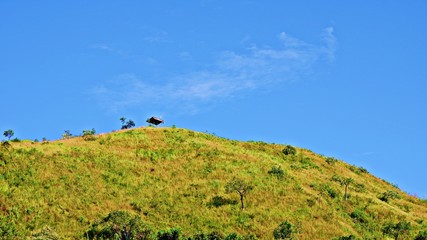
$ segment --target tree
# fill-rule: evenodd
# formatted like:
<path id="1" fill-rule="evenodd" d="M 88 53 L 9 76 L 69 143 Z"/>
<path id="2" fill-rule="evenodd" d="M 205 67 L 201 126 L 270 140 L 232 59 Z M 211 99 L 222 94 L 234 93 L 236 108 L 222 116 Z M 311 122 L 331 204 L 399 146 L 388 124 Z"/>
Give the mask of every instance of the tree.
<path id="1" fill-rule="evenodd" d="M 350 184 L 354 182 L 354 179 L 352 178 L 341 178 L 340 176 L 336 175 L 335 174 L 332 178 L 332 180 L 340 183 L 340 184 L 345 186 L 345 189 L 344 200 L 347 200 L 348 196 L 348 189 L 350 185 Z"/>
<path id="2" fill-rule="evenodd" d="M 71 130 L 65 130 L 63 136 L 62 134 L 63 139 L 70 139 L 72 136 L 71 132 L 69 131 Z"/>
<path id="3" fill-rule="evenodd" d="M 242 180 L 242 179 L 234 178 L 226 184 L 225 188 L 227 193 L 236 192 L 239 194 L 240 198 L 241 205 L 241 209 L 244 210 L 245 206 L 244 205 L 244 198 L 248 192 L 250 192 L 253 188 L 254 187 Z"/>
<path id="4" fill-rule="evenodd" d="M 135 124 L 133 120 L 128 120 L 127 122 L 125 117 L 121 117 L 120 120 L 122 123 L 121 129 L 129 129 L 135 126 Z"/>
<path id="5" fill-rule="evenodd" d="M 345 186 L 345 189 L 344 200 L 347 200 L 348 196 L 348 189 L 350 184 L 354 182 L 354 179 L 350 178 L 344 178 L 346 179 L 342 179 L 341 184 Z"/>
<path id="6" fill-rule="evenodd" d="M 3 135 L 8 138 L 9 141 L 10 139 L 14 134 L 13 130 L 9 129 L 5 131 Z"/>

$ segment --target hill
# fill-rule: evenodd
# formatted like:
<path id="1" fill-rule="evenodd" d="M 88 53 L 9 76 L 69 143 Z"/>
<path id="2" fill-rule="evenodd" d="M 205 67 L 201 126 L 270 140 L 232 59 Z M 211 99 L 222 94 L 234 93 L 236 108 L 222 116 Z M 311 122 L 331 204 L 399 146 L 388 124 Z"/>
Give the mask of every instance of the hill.
<path id="1" fill-rule="evenodd" d="M 140 223 L 160 239 L 161 234 L 179 230 L 180 235 L 193 238 L 214 232 L 232 239 L 244 236 L 248 239 L 273 239 L 273 232 L 282 223 L 286 223 L 294 238 L 301 239 L 352 239 L 350 235 L 362 239 L 383 239 L 387 237 L 411 239 L 427 229 L 427 201 L 406 194 L 396 187 L 370 174 L 363 168 L 350 165 L 342 161 L 314 153 L 310 150 L 277 144 L 269 144 L 262 142 L 241 142 L 179 128 L 158 128 L 148 127 L 53 141 L 37 142 L 27 141 L 2 143 L 0 155 L 0 236 L 5 239 L 21 239 L 29 236 L 35 239 L 85 239 L 94 237 L 116 217 L 123 223 L 127 221 Z M 244 196 L 245 209 L 241 209 L 240 196 L 236 190 L 226 191 L 233 181 L 241 181 L 252 188 Z"/>

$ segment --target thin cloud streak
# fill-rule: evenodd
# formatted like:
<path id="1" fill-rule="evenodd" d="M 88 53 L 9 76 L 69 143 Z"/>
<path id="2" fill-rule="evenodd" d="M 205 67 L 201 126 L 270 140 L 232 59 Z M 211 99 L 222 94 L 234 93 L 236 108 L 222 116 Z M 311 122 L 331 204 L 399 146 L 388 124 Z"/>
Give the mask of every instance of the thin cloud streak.
<path id="1" fill-rule="evenodd" d="M 225 51 L 221 53 L 217 62 L 211 65 L 210 69 L 178 75 L 161 84 L 152 83 L 147 79 L 143 79 L 132 73 L 119 75 L 108 83 L 91 91 L 104 105 L 109 106 L 109 110 L 116 111 L 121 108 L 150 106 L 154 105 L 164 107 L 186 106 L 193 109 L 200 105 L 231 98 L 238 95 L 252 90 L 267 89 L 282 83 L 297 79 L 305 73 L 310 71 L 311 67 L 325 57 L 328 62 L 335 61 L 336 41 L 332 27 L 327 27 L 322 34 L 322 40 L 325 44 L 317 46 L 307 43 L 284 32 L 278 34 L 277 38 L 283 44 L 278 48 L 253 46 L 244 53 L 237 53 L 233 51 Z M 100 45 L 100 49 L 110 51 L 110 49 L 105 49 Z M 192 57 L 187 52 L 186 57 Z"/>

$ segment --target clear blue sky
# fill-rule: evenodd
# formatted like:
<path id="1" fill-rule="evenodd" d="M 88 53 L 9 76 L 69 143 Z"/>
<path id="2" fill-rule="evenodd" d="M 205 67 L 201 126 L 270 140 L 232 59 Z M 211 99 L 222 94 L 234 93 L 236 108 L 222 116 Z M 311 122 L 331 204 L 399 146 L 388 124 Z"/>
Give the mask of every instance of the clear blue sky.
<path id="1" fill-rule="evenodd" d="M 174 125 L 199 131 L 208 131 L 222 137 L 240 140 L 253 140 L 295 145 L 363 167 L 372 173 L 419 197 L 427 198 L 427 1 L 420 0 L 406 1 L 229 1 L 223 0 L 153 1 L 35 1 L 1 0 L 0 5 L 0 67 L 1 107 L 0 130 L 13 129 L 16 137 L 23 139 L 59 139 L 66 129 L 75 134 L 81 134 L 82 130 L 94 128 L 101 133 L 120 128 L 119 118 L 123 116 L 134 120 L 138 126 L 146 125 L 145 120 L 152 115 L 164 117 L 167 126 Z"/>

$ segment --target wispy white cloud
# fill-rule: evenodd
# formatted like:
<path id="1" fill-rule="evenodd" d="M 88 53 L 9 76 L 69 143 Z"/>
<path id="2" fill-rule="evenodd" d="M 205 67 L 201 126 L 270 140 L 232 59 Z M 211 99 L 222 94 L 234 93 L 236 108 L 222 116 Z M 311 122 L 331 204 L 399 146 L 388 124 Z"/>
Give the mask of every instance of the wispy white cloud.
<path id="1" fill-rule="evenodd" d="M 195 110 L 201 104 L 231 98 L 241 93 L 258 89 L 267 89 L 285 82 L 297 79 L 303 74 L 310 71 L 311 67 L 323 59 L 333 61 L 335 57 L 336 45 L 336 39 L 333 34 L 333 27 L 328 27 L 322 33 L 322 44 L 317 45 L 308 43 L 283 32 L 276 36 L 281 43 L 281 47 L 259 47 L 255 45 L 243 52 L 227 51 L 221 52 L 217 61 L 209 65 L 207 69 L 187 73 L 174 76 L 160 83 L 153 83 L 148 79 L 144 79 L 134 74 L 124 74 L 116 77 L 108 83 L 104 84 L 93 91 L 96 96 L 113 111 L 125 107 L 129 107 L 155 105 L 172 107 L 177 105 L 182 106 L 188 106 Z M 183 51 L 183 58 L 190 58 L 191 54 Z M 99 48 L 109 50 L 109 46 L 99 46 Z"/>
<path id="2" fill-rule="evenodd" d="M 326 45 L 322 48 L 324 53 L 328 58 L 329 61 L 334 61 L 335 59 L 335 54 L 337 47 L 337 42 L 336 38 L 333 33 L 334 31 L 333 27 L 328 27 L 326 28 L 325 28 L 322 34 L 323 41 L 324 41 Z"/>

